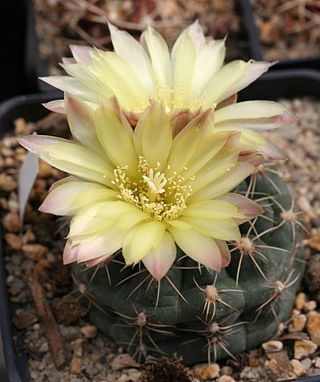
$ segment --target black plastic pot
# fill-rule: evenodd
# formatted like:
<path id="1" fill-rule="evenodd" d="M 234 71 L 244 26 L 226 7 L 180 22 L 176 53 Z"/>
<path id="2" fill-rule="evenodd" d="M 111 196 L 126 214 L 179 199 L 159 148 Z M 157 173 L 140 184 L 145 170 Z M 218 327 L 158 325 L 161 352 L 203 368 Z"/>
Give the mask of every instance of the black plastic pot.
<path id="1" fill-rule="evenodd" d="M 0 1 L 0 44 L 1 48 L 0 53 L 1 82 L 0 93 L 0 101 L 10 98 L 16 95 L 21 94 L 26 92 L 25 70 L 24 63 L 25 35 L 26 15 L 26 0 L 11 0 L 9 1 Z"/>
<path id="2" fill-rule="evenodd" d="M 308 96 L 320 99 L 320 73 L 315 71 L 301 70 L 292 71 L 273 72 L 266 75 L 261 78 L 245 90 L 241 92 L 240 100 L 257 99 L 268 99 L 291 98 L 302 96 Z M 0 382 L 28 382 L 28 373 L 26 361 L 26 357 L 17 353 L 15 346 L 15 340 L 14 331 L 11 324 L 11 312 L 15 309 L 8 301 L 6 285 L 6 276 L 4 268 L 4 253 L 2 247 L 0 247 L 0 304 L 1 308 L 0 313 Z M 61 93 L 53 93 L 49 94 L 40 94 L 17 97 L 9 100 L 0 105 L 0 131 L 2 135 L 6 132 L 12 130 L 12 121 L 16 118 L 23 117 L 30 121 L 35 121 L 45 116 L 47 112 L 41 104 L 41 103 L 61 97 Z M 320 382 L 320 376 L 315 376 L 311 377 L 301 378 L 294 380 L 297 382 Z"/>
<path id="3" fill-rule="evenodd" d="M 1 237 L 0 244 L 0 332 L 0 382 L 25 382 L 29 381 L 25 354 L 17 352 L 16 339 L 11 323 L 11 314 L 15 309 L 8 301 L 6 286 L 6 275 L 4 267 L 4 253 L 2 245 L 2 240 L 3 234 L 0 226 L 0 233 Z M 28 95 L 15 97 L 0 104 L 0 137 L 13 128 L 12 122 L 19 117 L 23 117 L 30 121 L 36 121 L 47 115 L 47 110 L 40 104 L 44 102 L 61 97 L 61 93 L 53 92 L 45 94 L 37 95 Z"/>
<path id="4" fill-rule="evenodd" d="M 254 13 L 253 8 L 249 0 L 242 0 L 242 5 L 244 17 L 244 20 L 248 34 L 252 58 L 256 60 L 264 60 L 262 45 L 259 38 L 259 32 L 254 19 Z M 281 60 L 275 65 L 271 68 L 272 70 L 287 69 L 311 69 L 320 70 L 320 54 L 313 56 L 298 58 L 293 58 Z"/>

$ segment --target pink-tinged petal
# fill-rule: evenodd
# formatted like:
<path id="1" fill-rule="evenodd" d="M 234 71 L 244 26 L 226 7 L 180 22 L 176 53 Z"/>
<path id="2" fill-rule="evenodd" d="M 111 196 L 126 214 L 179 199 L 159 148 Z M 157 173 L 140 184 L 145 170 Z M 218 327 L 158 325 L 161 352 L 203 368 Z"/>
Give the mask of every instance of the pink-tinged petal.
<path id="1" fill-rule="evenodd" d="M 262 155 L 258 153 L 250 151 L 244 152 L 246 151 L 242 151 L 239 157 L 239 161 L 243 162 L 247 162 L 251 164 L 256 167 L 260 166 L 264 161 L 264 159 Z"/>
<path id="2" fill-rule="evenodd" d="M 187 109 L 174 109 L 170 114 L 170 121 L 173 134 L 173 137 L 177 136 L 180 132 L 181 130 L 185 128 L 194 117 L 194 113 Z"/>
<path id="3" fill-rule="evenodd" d="M 50 192 L 52 191 L 59 186 L 63 184 L 68 183 L 74 181 L 80 181 L 81 179 L 74 176 L 67 176 L 51 184 L 48 191 Z"/>
<path id="4" fill-rule="evenodd" d="M 175 259 L 176 255 L 176 248 L 175 243 L 171 235 L 167 232 L 165 232 L 162 240 L 158 247 L 151 250 L 142 260 L 145 266 L 154 278 L 159 281 L 163 278 L 171 267 Z"/>
<path id="5" fill-rule="evenodd" d="M 63 253 L 63 263 L 66 265 L 77 261 L 77 246 L 73 246 L 72 243 L 73 242 L 69 239 L 68 239 L 65 245 Z"/>
<path id="6" fill-rule="evenodd" d="M 88 65 L 92 64 L 91 54 L 94 50 L 93 48 L 85 46 L 75 45 L 70 45 L 70 49 L 74 58 L 76 61 L 77 62 L 81 64 Z"/>
<path id="7" fill-rule="evenodd" d="M 260 205 L 259 205 L 255 202 L 254 201 L 243 196 L 235 193 L 229 193 L 222 197 L 222 199 L 231 203 L 237 207 L 241 213 L 247 217 L 247 220 L 249 220 L 262 214 L 263 210 Z M 242 221 L 242 222 L 246 221 L 246 220 Z"/>
<path id="8" fill-rule="evenodd" d="M 199 20 L 195 20 L 190 26 L 185 29 L 185 33 L 188 33 L 196 47 L 197 53 L 205 44 L 206 40 L 204 35 L 203 30 L 199 23 Z"/>
<path id="9" fill-rule="evenodd" d="M 254 115 L 252 119 L 245 119 L 231 122 L 232 126 L 242 128 L 252 129 L 258 131 L 264 131 L 278 128 L 286 126 L 291 124 L 296 121 L 296 118 L 287 112 L 282 113 L 284 114 L 266 118 L 254 119 Z M 218 125 L 215 126 L 220 127 L 226 126 L 231 123 L 227 121 Z"/>
<path id="10" fill-rule="evenodd" d="M 84 146 L 90 149 L 101 156 L 104 156 L 104 151 L 99 142 L 95 129 L 95 110 L 93 109 L 86 103 L 77 99 L 66 93 L 65 96 L 65 107 L 66 107 L 68 123 L 73 136 L 77 140 Z"/>
<path id="11" fill-rule="evenodd" d="M 64 183 L 55 187 L 51 190 L 42 204 L 39 208 L 40 211 L 57 215 L 62 215 L 62 216 L 75 214 L 77 210 L 96 202 L 104 200 L 117 200 L 118 193 L 103 186 L 98 184 L 79 180 L 80 181 L 72 181 Z"/>
<path id="12" fill-rule="evenodd" d="M 62 64 L 65 65 L 75 64 L 76 62 L 76 60 L 74 58 L 64 57 L 62 59 Z"/>
<path id="13" fill-rule="evenodd" d="M 212 239 L 196 231 L 192 230 L 181 230 L 171 225 L 168 228 L 178 246 L 179 246 L 184 253 L 198 263 L 202 264 L 208 268 L 219 272 L 221 268 L 221 251 L 215 240 Z"/>
<path id="14" fill-rule="evenodd" d="M 89 181 L 93 181 L 102 184 L 111 185 L 111 180 L 114 176 L 113 168 L 107 160 L 100 157 L 84 147 L 71 141 L 64 139 L 50 136 L 30 135 L 18 139 L 19 143 L 24 147 L 37 155 L 51 165 L 63 171 Z"/>
<path id="15" fill-rule="evenodd" d="M 260 152 L 266 157 L 272 159 L 282 160 L 286 159 L 286 158 L 283 152 L 279 147 L 272 143 L 273 142 L 268 141 L 266 145 L 258 145 L 257 147 Z"/>
<path id="16" fill-rule="evenodd" d="M 242 128 L 260 131 L 272 129 L 284 126 L 290 124 L 295 121 L 295 117 L 291 114 L 285 106 L 280 103 L 269 101 L 247 101 L 243 102 L 237 103 L 225 107 L 216 111 L 215 116 L 215 128 Z"/>
<path id="17" fill-rule="evenodd" d="M 112 255 L 116 252 L 121 249 L 123 243 L 126 236 L 126 232 L 117 229 L 112 226 L 107 232 L 100 236 L 96 237 L 89 241 L 80 243 L 77 247 L 77 263 L 85 262 L 99 258 L 102 256 L 107 257 Z"/>
<path id="18" fill-rule="evenodd" d="M 102 263 L 104 263 L 104 265 L 108 264 L 112 259 L 112 255 L 105 255 L 107 256 L 102 256 L 96 259 L 92 260 L 88 260 L 86 263 L 86 264 L 88 268 L 96 266 Z"/>
<path id="19" fill-rule="evenodd" d="M 216 110 L 219 110 L 223 108 L 233 104 L 237 102 L 238 94 L 236 93 L 226 99 L 222 102 L 221 102 L 217 105 Z"/>
<path id="20" fill-rule="evenodd" d="M 67 142 L 67 140 L 60 138 L 51 136 L 41 135 L 28 135 L 30 136 L 18 137 L 17 139 L 19 143 L 20 144 L 25 148 L 33 153 L 37 154 L 38 155 L 41 150 L 46 146 L 62 142 Z"/>
<path id="21" fill-rule="evenodd" d="M 231 255 L 228 246 L 226 242 L 221 240 L 216 240 L 216 244 L 217 244 L 221 252 L 222 257 L 221 258 L 221 267 L 224 268 L 228 266 L 231 260 Z"/>
<path id="22" fill-rule="evenodd" d="M 64 102 L 64 100 L 53 100 L 55 101 L 50 101 L 46 103 L 43 103 L 42 105 L 49 110 L 60 114 L 65 115 L 66 113 Z"/>

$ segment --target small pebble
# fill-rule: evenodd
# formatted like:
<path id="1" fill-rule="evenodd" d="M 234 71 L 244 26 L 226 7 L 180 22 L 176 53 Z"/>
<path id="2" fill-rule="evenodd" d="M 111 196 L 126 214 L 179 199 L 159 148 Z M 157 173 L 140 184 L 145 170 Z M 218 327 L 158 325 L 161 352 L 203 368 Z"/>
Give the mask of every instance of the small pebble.
<path id="1" fill-rule="evenodd" d="M 291 359 L 293 360 L 290 360 L 291 365 L 293 366 L 293 370 L 295 374 L 297 377 L 301 377 L 305 375 L 306 375 L 307 372 L 306 372 L 305 368 L 301 362 L 295 359 Z"/>
<path id="2" fill-rule="evenodd" d="M 271 341 L 266 342 L 262 344 L 262 347 L 266 353 L 278 352 L 279 351 L 283 349 L 283 343 L 280 341 L 275 340 L 271 340 Z"/>
<path id="3" fill-rule="evenodd" d="M 232 376 L 233 374 L 233 368 L 229 366 L 223 366 L 221 369 L 221 374 L 223 375 Z"/>
<path id="4" fill-rule="evenodd" d="M 22 242 L 20 237 L 17 235 L 13 233 L 8 233 L 6 234 L 5 235 L 5 239 L 11 249 L 16 250 L 20 250 L 22 246 Z"/>
<path id="5" fill-rule="evenodd" d="M 3 219 L 3 225 L 5 229 L 9 232 L 18 232 L 20 229 L 20 223 L 19 218 L 17 213 L 13 213 L 11 212 L 7 214 L 6 214 Z"/>
<path id="6" fill-rule="evenodd" d="M 296 340 L 294 344 L 294 358 L 298 359 L 298 360 L 304 357 L 306 357 L 316 351 L 318 347 L 317 344 L 309 340 L 304 340 L 306 339 L 302 340 Z"/>
<path id="7" fill-rule="evenodd" d="M 320 313 L 313 311 L 312 311 L 308 313 L 307 318 L 307 323 L 306 327 L 309 334 L 311 338 L 311 340 L 319 346 L 320 344 Z"/>
<path id="8" fill-rule="evenodd" d="M 38 261 L 46 255 L 48 251 L 48 248 L 43 245 L 34 243 L 35 244 L 24 244 L 22 247 L 22 249 L 26 257 L 27 257 L 30 259 Z"/>
<path id="9" fill-rule="evenodd" d="M 218 382 L 235 382 L 235 379 L 231 376 L 227 375 L 223 375 L 218 378 Z"/>
<path id="10" fill-rule="evenodd" d="M 303 330 L 307 321 L 307 319 L 306 315 L 302 314 L 300 314 L 298 315 L 293 317 L 291 322 L 288 328 L 288 331 L 291 333 L 304 331 Z"/>
<path id="11" fill-rule="evenodd" d="M 115 371 L 125 369 L 131 367 L 139 367 L 139 365 L 129 354 L 125 353 L 124 354 L 120 354 L 115 357 L 111 362 L 110 365 L 111 369 Z"/>
<path id="12" fill-rule="evenodd" d="M 302 292 L 298 293 L 296 298 L 295 301 L 295 305 L 296 309 L 300 310 L 300 312 L 303 308 L 306 302 L 306 294 Z"/>
<path id="13" fill-rule="evenodd" d="M 317 305 L 316 301 L 312 300 L 304 304 L 303 310 L 307 313 L 315 310 L 317 306 Z"/>
<path id="14" fill-rule="evenodd" d="M 87 325 L 83 327 L 82 326 L 80 330 L 83 335 L 87 338 L 92 338 L 96 337 L 97 333 L 97 328 L 95 326 L 91 325 Z"/>
<path id="15" fill-rule="evenodd" d="M 200 364 L 193 367 L 193 370 L 195 378 L 197 378 L 201 381 L 216 378 L 219 376 L 220 371 L 220 367 L 217 363 L 214 363 L 210 364 Z"/>
<path id="16" fill-rule="evenodd" d="M 73 357 L 70 362 L 69 365 L 70 372 L 74 374 L 80 374 L 82 369 L 82 358 L 78 357 Z"/>
<path id="17" fill-rule="evenodd" d="M 302 360 L 301 363 L 304 367 L 307 370 L 311 368 L 312 366 L 312 360 L 310 358 L 306 358 Z"/>
<path id="18" fill-rule="evenodd" d="M 320 357 L 316 357 L 314 360 L 314 364 L 315 368 L 320 368 Z"/>

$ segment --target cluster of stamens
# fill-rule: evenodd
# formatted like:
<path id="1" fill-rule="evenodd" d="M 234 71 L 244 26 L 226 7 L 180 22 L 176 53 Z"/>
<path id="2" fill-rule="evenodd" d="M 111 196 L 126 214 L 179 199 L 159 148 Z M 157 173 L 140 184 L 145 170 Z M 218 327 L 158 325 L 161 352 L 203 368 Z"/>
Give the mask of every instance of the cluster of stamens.
<path id="1" fill-rule="evenodd" d="M 165 171 L 161 171 L 161 166 L 158 162 L 155 168 L 151 168 L 146 160 L 140 155 L 138 165 L 137 176 L 133 177 L 129 175 L 128 166 L 118 167 L 114 170 L 115 177 L 113 183 L 119 190 L 121 199 L 136 206 L 156 220 L 161 221 L 173 219 L 179 216 L 187 206 L 186 202 L 192 191 L 191 183 L 193 179 L 191 177 L 187 180 L 180 174 L 178 174 L 168 166 Z"/>

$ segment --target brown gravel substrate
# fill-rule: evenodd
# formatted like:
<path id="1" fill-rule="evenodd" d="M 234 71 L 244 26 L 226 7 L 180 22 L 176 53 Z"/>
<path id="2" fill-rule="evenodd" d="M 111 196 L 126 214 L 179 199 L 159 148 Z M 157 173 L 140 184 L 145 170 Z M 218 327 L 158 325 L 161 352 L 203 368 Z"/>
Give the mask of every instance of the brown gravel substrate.
<path id="1" fill-rule="evenodd" d="M 17 347 L 27 353 L 31 380 L 39 382 L 129 382 L 178 381 L 259 382 L 298 377 L 306 375 L 320 374 L 320 311 L 317 303 L 320 299 L 319 289 L 320 261 L 320 232 L 319 228 L 320 210 L 320 166 L 319 159 L 320 137 L 320 102 L 306 99 L 297 99 L 292 101 L 284 101 L 297 117 L 297 122 L 292 127 L 271 132 L 271 137 L 286 153 L 288 161 L 279 163 L 279 171 L 288 182 L 296 198 L 296 203 L 302 212 L 301 221 L 312 233 L 302 244 L 310 248 L 312 256 L 308 260 L 307 276 L 297 298 L 291 320 L 279 325 L 278 336 L 260 348 L 238 356 L 237 361 L 225 360 L 216 364 L 195 366 L 192 373 L 177 360 L 150 360 L 145 372 L 126 354 L 86 320 L 86 309 L 81 305 L 77 294 L 71 293 L 72 285 L 69 268 L 62 265 L 61 253 L 64 245 L 65 227 L 64 222 L 49 215 L 38 212 L 37 208 L 46 195 L 50 184 L 63 175 L 43 162 L 27 208 L 24 224 L 21 228 L 18 216 L 17 187 L 17 171 L 25 156 L 24 149 L 18 146 L 15 136 L 8 136 L 0 142 L 0 203 L 4 230 L 7 285 L 11 301 L 18 304 L 19 308 L 13 318 L 13 324 L 19 330 Z M 27 124 L 20 120 L 16 122 L 15 135 L 24 135 L 36 130 L 41 133 L 61 136 L 66 134 L 66 125 L 61 117 L 53 114 L 37 124 Z"/>
<path id="2" fill-rule="evenodd" d="M 316 56 L 320 55 L 320 6 L 319 2 L 312 0 L 308 1 L 286 0 L 250 0 L 253 6 L 254 15 L 254 19 L 257 26 L 262 47 L 264 59 L 269 61 Z"/>

